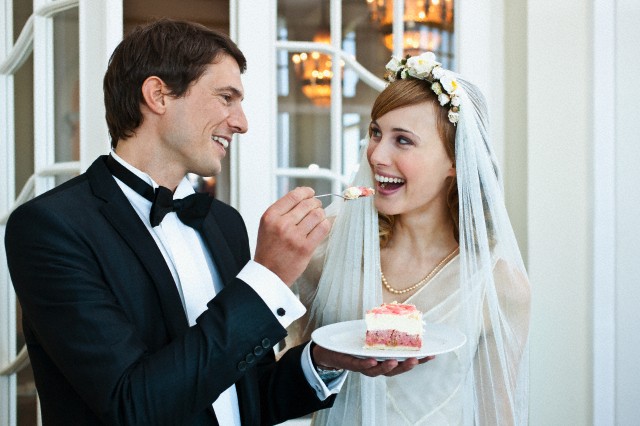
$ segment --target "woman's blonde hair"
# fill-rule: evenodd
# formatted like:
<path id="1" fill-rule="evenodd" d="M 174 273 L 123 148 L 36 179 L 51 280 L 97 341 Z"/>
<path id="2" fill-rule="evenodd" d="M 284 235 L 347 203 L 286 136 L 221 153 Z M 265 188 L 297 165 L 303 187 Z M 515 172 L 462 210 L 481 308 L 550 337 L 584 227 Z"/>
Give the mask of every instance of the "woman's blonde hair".
<path id="1" fill-rule="evenodd" d="M 448 119 L 448 109 L 440 106 L 437 96 L 431 88 L 431 83 L 423 80 L 415 79 L 400 79 L 390 83 L 378 96 L 374 102 L 371 112 L 371 120 L 375 121 L 380 117 L 393 110 L 426 102 L 431 102 L 435 107 L 437 129 L 449 157 L 455 166 L 455 136 L 456 128 Z M 451 180 L 447 196 L 447 201 L 451 218 L 454 225 L 454 236 L 458 241 L 459 217 L 458 194 L 456 177 L 454 176 Z M 385 247 L 391 238 L 395 217 L 379 213 L 379 230 L 381 247 Z"/>

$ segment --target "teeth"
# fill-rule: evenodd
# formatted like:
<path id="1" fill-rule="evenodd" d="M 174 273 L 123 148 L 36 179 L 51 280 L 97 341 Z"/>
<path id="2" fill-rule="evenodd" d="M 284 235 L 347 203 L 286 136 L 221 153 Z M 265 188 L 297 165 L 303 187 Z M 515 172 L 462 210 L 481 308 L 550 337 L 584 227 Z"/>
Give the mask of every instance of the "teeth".
<path id="1" fill-rule="evenodd" d="M 394 178 L 382 176 L 376 174 L 374 179 L 378 182 L 383 183 L 394 183 L 398 184 L 405 183 L 405 180 L 400 178 Z"/>
<path id="2" fill-rule="evenodd" d="M 225 149 L 228 148 L 229 144 L 227 140 L 223 138 L 216 136 L 212 136 L 211 139 L 216 142 L 220 143 Z"/>

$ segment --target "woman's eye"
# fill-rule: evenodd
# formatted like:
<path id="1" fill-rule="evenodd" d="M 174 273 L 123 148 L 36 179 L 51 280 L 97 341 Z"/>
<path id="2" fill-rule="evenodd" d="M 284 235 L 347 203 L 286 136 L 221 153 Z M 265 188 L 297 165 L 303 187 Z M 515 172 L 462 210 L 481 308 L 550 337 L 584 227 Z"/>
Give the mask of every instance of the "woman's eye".
<path id="1" fill-rule="evenodd" d="M 413 144 L 413 143 L 410 139 L 403 137 L 398 137 L 397 140 L 398 144 L 403 145 L 409 145 Z"/>
<path id="2" fill-rule="evenodd" d="M 371 131 L 371 136 L 377 138 L 381 137 L 381 133 L 379 129 L 372 128 Z"/>

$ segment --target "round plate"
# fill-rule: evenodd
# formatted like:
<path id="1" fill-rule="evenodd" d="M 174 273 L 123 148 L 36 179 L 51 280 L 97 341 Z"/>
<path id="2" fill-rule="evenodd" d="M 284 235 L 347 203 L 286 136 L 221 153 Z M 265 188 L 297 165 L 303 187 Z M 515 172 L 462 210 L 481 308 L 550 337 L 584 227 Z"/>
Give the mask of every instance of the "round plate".
<path id="1" fill-rule="evenodd" d="M 430 323 L 425 323 L 422 348 L 418 350 L 385 350 L 364 348 L 366 325 L 364 320 L 354 320 L 327 325 L 316 330 L 312 334 L 311 339 L 320 346 L 333 351 L 347 354 L 361 358 L 374 358 L 378 360 L 395 359 L 401 361 L 412 357 L 420 359 L 428 356 L 441 354 L 452 351 L 462 346 L 466 341 L 466 336 L 456 329 L 446 325 Z"/>

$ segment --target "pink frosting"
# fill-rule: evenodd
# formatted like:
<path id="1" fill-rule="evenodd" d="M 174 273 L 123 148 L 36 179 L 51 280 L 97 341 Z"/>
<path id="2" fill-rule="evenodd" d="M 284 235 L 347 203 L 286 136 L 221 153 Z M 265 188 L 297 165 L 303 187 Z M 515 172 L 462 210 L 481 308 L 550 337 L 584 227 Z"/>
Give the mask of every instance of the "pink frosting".
<path id="1" fill-rule="evenodd" d="M 365 197 L 373 195 L 376 192 L 371 188 L 363 186 L 359 186 L 358 188 L 360 189 L 361 193 L 360 197 Z"/>
<path id="2" fill-rule="evenodd" d="M 391 303 L 389 304 L 383 304 L 380 306 L 367 311 L 367 313 L 374 314 L 381 314 L 402 315 L 406 315 L 418 312 L 417 308 L 411 304 L 405 304 Z"/>

